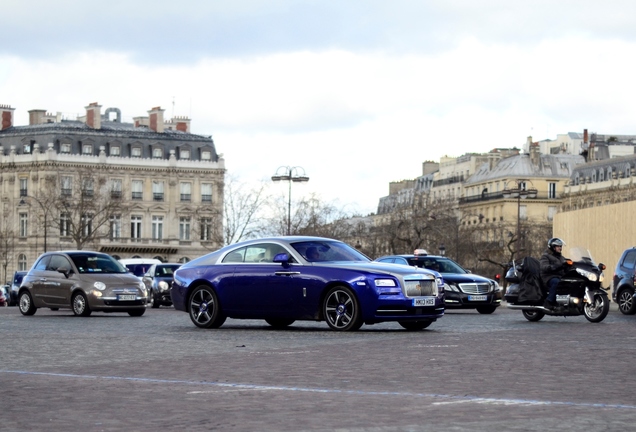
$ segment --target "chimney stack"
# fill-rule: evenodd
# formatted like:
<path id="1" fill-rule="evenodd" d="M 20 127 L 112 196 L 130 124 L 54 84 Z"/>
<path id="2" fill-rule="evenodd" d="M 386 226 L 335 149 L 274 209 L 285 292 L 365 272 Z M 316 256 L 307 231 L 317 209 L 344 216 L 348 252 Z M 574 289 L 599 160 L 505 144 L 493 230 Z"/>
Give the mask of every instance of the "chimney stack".
<path id="1" fill-rule="evenodd" d="M 86 124 L 90 127 L 94 129 L 101 129 L 101 106 L 96 102 L 94 102 L 89 104 L 86 108 Z"/>
<path id="2" fill-rule="evenodd" d="M 37 109 L 33 109 L 28 111 L 29 115 L 29 125 L 34 125 L 43 124 L 44 122 L 44 118 L 46 114 L 46 110 Z"/>
<path id="3" fill-rule="evenodd" d="M 160 133 L 164 133 L 164 110 L 159 107 L 155 107 L 148 111 L 149 115 L 149 125 L 150 129 L 156 132 Z"/>
<path id="4" fill-rule="evenodd" d="M 12 108 L 8 105 L 0 105 L 0 130 L 8 129 L 13 126 L 13 116 L 14 108 Z"/>

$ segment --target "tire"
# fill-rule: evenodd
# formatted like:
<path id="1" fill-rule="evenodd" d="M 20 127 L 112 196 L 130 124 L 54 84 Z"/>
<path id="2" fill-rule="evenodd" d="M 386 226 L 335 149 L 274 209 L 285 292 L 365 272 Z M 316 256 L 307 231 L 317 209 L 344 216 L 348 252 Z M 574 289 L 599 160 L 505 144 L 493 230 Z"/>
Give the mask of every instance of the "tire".
<path id="1" fill-rule="evenodd" d="M 221 327 L 227 318 L 223 313 L 214 289 L 206 285 L 200 285 L 194 289 L 190 297 L 188 310 L 191 319 L 195 326 L 208 329 Z"/>
<path id="2" fill-rule="evenodd" d="M 160 307 L 160 303 L 159 300 L 155 294 L 151 289 L 150 293 L 151 305 L 152 308 L 156 308 L 155 309 Z"/>
<path id="3" fill-rule="evenodd" d="M 128 311 L 128 314 L 132 317 L 140 317 L 145 314 L 146 309 L 145 308 L 143 309 L 137 309 Z"/>
<path id="4" fill-rule="evenodd" d="M 399 325 L 401 326 L 405 329 L 409 331 L 417 331 L 422 330 L 430 326 L 432 322 L 430 321 L 398 321 Z"/>
<path id="5" fill-rule="evenodd" d="M 616 297 L 619 311 L 626 315 L 632 315 L 636 313 L 636 303 L 633 296 L 634 292 L 631 288 L 626 287 L 619 291 Z"/>
<path id="6" fill-rule="evenodd" d="M 524 317 L 529 321 L 534 322 L 540 321 L 545 315 L 545 313 L 540 311 L 530 310 L 523 310 L 522 312 Z"/>
<path id="7" fill-rule="evenodd" d="M 31 296 L 29 292 L 26 290 L 19 294 L 18 301 L 18 306 L 21 313 L 26 316 L 30 316 L 36 314 L 37 308 L 33 305 L 33 301 Z"/>
<path id="8" fill-rule="evenodd" d="M 598 294 L 593 295 L 594 304 L 585 303 L 583 307 L 583 311 L 586 318 L 589 322 L 597 323 L 603 321 L 607 315 L 609 311 L 610 307 L 609 302 L 609 298 L 604 294 L 596 293 Z"/>
<path id="9" fill-rule="evenodd" d="M 86 297 L 83 293 L 79 292 L 74 294 L 71 301 L 72 310 L 76 316 L 87 317 L 91 315 L 92 311 L 89 306 Z"/>
<path id="10" fill-rule="evenodd" d="M 271 326 L 275 328 L 283 328 L 287 327 L 295 322 L 295 320 L 293 319 L 275 318 L 271 318 L 269 319 L 265 319 L 266 322 Z"/>
<path id="11" fill-rule="evenodd" d="M 355 295 L 352 290 L 346 287 L 338 286 L 329 290 L 323 303 L 323 316 L 330 328 L 337 331 L 354 331 L 359 329 L 363 325 L 359 303 Z"/>
<path id="12" fill-rule="evenodd" d="M 476 307 L 477 312 L 481 314 L 492 314 L 497 308 L 497 306 L 490 305 L 488 306 L 482 306 Z"/>

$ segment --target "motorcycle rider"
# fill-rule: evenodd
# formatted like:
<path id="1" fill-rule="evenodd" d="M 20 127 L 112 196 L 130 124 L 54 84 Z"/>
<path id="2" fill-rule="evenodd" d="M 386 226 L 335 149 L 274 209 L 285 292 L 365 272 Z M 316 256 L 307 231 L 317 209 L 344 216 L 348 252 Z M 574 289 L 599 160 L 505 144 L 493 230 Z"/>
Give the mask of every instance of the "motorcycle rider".
<path id="1" fill-rule="evenodd" d="M 566 269 L 569 265 L 568 260 L 562 256 L 562 249 L 565 244 L 564 241 L 558 238 L 551 238 L 548 242 L 548 247 L 544 252 L 540 259 L 540 271 L 542 282 L 548 289 L 548 295 L 544 303 L 544 307 L 552 309 L 559 305 L 556 301 L 556 289 L 561 277 L 565 274 Z"/>

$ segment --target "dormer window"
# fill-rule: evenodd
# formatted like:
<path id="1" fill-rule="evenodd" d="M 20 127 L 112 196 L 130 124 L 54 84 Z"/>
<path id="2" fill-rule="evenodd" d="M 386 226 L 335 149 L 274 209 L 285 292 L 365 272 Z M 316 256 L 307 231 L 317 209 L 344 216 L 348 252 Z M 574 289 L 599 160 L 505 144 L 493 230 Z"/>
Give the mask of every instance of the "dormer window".
<path id="1" fill-rule="evenodd" d="M 211 160 L 211 151 L 202 151 L 201 155 L 201 159 L 203 160 L 207 160 L 207 161 Z"/>
<path id="2" fill-rule="evenodd" d="M 110 149 L 110 155 L 113 156 L 120 156 L 121 153 L 120 146 L 112 146 Z"/>
<path id="3" fill-rule="evenodd" d="M 93 149 L 92 145 L 88 144 L 86 144 L 82 146 L 82 153 L 86 155 L 89 155 L 93 153 L 92 149 Z"/>
<path id="4" fill-rule="evenodd" d="M 71 144 L 69 143 L 62 143 L 60 149 L 61 153 L 70 153 L 71 151 Z"/>
<path id="5" fill-rule="evenodd" d="M 153 158 L 162 158 L 163 156 L 163 150 L 160 148 L 156 148 L 154 149 L 153 150 Z"/>
<path id="6" fill-rule="evenodd" d="M 181 150 L 180 153 L 180 159 L 190 159 L 190 150 Z"/>
<path id="7" fill-rule="evenodd" d="M 131 151 L 131 156 L 134 157 L 141 157 L 141 147 L 133 147 Z"/>

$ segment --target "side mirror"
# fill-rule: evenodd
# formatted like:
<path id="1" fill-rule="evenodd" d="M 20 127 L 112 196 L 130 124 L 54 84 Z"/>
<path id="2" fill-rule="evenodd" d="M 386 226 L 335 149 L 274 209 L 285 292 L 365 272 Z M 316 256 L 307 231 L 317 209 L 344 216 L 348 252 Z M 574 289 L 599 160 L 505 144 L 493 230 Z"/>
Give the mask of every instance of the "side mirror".
<path id="1" fill-rule="evenodd" d="M 59 272 L 63 274 L 67 279 L 73 272 L 73 270 L 71 268 L 65 267 L 60 267 L 56 270 Z"/>
<path id="2" fill-rule="evenodd" d="M 606 265 L 602 263 L 598 263 L 600 264 L 598 266 L 601 271 L 604 271 L 606 269 Z"/>
<path id="3" fill-rule="evenodd" d="M 276 254 L 273 260 L 273 262 L 278 263 L 282 263 L 284 264 L 289 263 L 290 258 L 288 254 L 286 253 L 278 253 L 280 254 Z"/>

